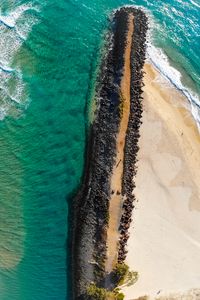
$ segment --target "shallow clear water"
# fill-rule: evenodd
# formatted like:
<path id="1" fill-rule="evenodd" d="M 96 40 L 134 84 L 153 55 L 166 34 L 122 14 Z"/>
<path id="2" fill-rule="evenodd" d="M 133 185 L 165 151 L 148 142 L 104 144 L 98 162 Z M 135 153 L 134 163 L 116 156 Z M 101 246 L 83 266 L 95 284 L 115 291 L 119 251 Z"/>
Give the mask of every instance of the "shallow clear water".
<path id="1" fill-rule="evenodd" d="M 198 118 L 198 96 L 200 89 L 199 69 L 200 59 L 200 46 L 200 4 L 199 0 L 184 1 L 180 0 L 166 1 L 84 0 L 49 0 L 27 1 L 1 0 L 0 11 L 0 120 L 0 300 L 32 300 L 69 299 L 67 284 L 67 269 L 66 265 L 68 254 L 66 250 L 67 228 L 68 201 L 72 201 L 72 196 L 80 183 L 83 165 L 85 141 L 86 105 L 90 98 L 92 86 L 91 81 L 97 65 L 103 37 L 109 21 L 108 16 L 112 10 L 122 5 L 139 5 L 147 9 L 151 20 L 151 44 L 147 53 L 160 69 L 178 88 L 183 90 L 194 105 L 196 118 Z M 168 62 L 180 72 L 170 68 Z M 162 54 L 158 48 L 162 49 Z"/>

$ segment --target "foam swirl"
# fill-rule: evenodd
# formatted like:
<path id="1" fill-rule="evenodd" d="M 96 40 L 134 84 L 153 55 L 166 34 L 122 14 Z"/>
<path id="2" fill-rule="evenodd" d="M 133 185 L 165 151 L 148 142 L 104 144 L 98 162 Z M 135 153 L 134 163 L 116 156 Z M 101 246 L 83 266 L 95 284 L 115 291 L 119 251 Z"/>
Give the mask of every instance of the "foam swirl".
<path id="1" fill-rule="evenodd" d="M 21 70 L 14 62 L 15 58 L 19 51 L 19 50 L 26 39 L 34 24 L 36 24 L 39 20 L 38 16 L 39 8 L 34 6 L 30 3 L 24 5 L 20 5 L 9 11 L 2 12 L 0 7 L 0 28 L 1 32 L 0 43 L 1 50 L 0 57 L 0 120 L 2 120 L 8 115 L 13 117 L 17 117 L 26 109 L 29 99 L 26 86 L 22 78 L 23 78 Z"/>

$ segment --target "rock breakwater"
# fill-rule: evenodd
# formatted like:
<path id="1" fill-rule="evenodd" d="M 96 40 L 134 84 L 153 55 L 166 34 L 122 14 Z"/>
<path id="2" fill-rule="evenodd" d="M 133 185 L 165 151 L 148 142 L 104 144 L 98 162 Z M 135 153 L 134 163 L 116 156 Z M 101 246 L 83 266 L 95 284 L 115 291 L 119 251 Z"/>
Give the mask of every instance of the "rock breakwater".
<path id="1" fill-rule="evenodd" d="M 128 238 L 128 230 L 131 220 L 134 198 L 133 192 L 134 186 L 133 177 L 136 172 L 135 166 L 136 160 L 136 156 L 138 149 L 139 127 L 141 123 L 142 105 L 141 101 L 142 85 L 142 69 L 145 57 L 145 41 L 147 26 L 147 19 L 145 14 L 140 10 L 130 7 L 126 7 L 118 10 L 114 13 L 111 25 L 111 28 L 107 43 L 108 50 L 103 58 L 100 73 L 97 80 L 96 95 L 96 111 L 95 118 L 89 130 L 87 149 L 85 172 L 81 189 L 74 200 L 73 215 L 72 238 L 72 281 L 73 299 L 87 299 L 87 286 L 92 282 L 100 286 L 104 286 L 105 270 L 106 247 L 108 219 L 113 217 L 109 215 L 109 200 L 112 192 L 110 188 L 110 180 L 116 156 L 116 137 L 120 126 L 122 99 L 120 91 L 120 84 L 123 73 L 124 61 L 124 55 L 126 44 L 126 39 L 128 28 L 128 20 L 131 13 L 134 17 L 134 27 L 133 40 L 131 50 L 131 100 L 130 113 L 125 143 L 124 160 L 124 167 L 122 181 L 122 194 L 124 198 L 123 211 L 120 224 L 120 236 L 118 256 L 118 261 L 122 263 L 125 258 L 126 254 L 125 246 Z"/>
<path id="2" fill-rule="evenodd" d="M 142 88 L 143 84 L 142 80 L 143 76 L 143 71 L 142 71 L 145 60 L 146 44 L 146 34 L 148 27 L 148 21 L 146 16 L 143 11 L 137 10 L 137 13 L 134 14 L 134 30 L 131 57 L 131 103 L 129 119 L 128 129 L 126 134 L 124 168 L 123 176 L 122 181 L 122 194 L 125 199 L 123 205 L 123 212 L 120 223 L 120 231 L 121 235 L 119 243 L 118 262 L 123 262 L 126 257 L 126 249 L 125 249 L 129 235 L 128 234 L 128 230 L 130 226 L 132 219 L 132 211 L 134 207 L 134 201 L 136 200 L 133 192 L 135 187 L 135 184 L 133 179 L 136 174 L 136 169 L 137 153 L 139 149 L 138 144 L 139 136 L 140 138 L 139 129 L 141 124 L 142 108 Z"/>

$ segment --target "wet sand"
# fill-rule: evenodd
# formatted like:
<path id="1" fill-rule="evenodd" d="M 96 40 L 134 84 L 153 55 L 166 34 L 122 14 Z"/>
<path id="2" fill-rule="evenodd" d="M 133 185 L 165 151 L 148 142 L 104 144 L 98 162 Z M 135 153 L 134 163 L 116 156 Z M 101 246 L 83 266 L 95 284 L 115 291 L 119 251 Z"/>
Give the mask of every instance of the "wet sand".
<path id="1" fill-rule="evenodd" d="M 119 131 L 116 140 L 116 151 L 117 153 L 113 170 L 111 177 L 111 191 L 114 191 L 110 198 L 109 213 L 110 218 L 109 219 L 107 234 L 107 257 L 105 267 L 107 273 L 112 272 L 113 268 L 117 261 L 118 244 L 119 234 L 118 228 L 120 223 L 122 205 L 123 203 L 123 199 L 121 193 L 122 186 L 123 166 L 124 154 L 125 138 L 128 125 L 129 116 L 130 112 L 130 78 L 131 74 L 130 65 L 130 57 L 131 53 L 132 37 L 134 28 L 133 23 L 133 18 L 132 14 L 129 18 L 129 27 L 127 37 L 127 43 L 124 56 L 125 60 L 124 68 L 124 72 L 121 83 L 121 87 L 122 107 L 121 117 Z"/>
<path id="2" fill-rule="evenodd" d="M 128 241 L 128 253 L 126 261 L 130 269 L 139 272 L 139 279 L 134 285 L 122 287 L 126 299 L 131 300 L 146 295 L 151 299 L 164 298 L 160 299 L 200 299 L 200 296 L 180 296 L 191 289 L 200 288 L 200 136 L 196 125 L 190 112 L 187 101 L 182 94 L 166 82 L 150 64 L 146 64 L 144 78 L 143 123 L 140 128 L 140 134 L 138 158 L 138 171 L 135 179 L 136 187 L 134 193 L 138 201 L 133 214 L 133 221 L 130 228 L 130 237 Z M 166 296 L 172 293 L 176 293 L 176 297 Z"/>

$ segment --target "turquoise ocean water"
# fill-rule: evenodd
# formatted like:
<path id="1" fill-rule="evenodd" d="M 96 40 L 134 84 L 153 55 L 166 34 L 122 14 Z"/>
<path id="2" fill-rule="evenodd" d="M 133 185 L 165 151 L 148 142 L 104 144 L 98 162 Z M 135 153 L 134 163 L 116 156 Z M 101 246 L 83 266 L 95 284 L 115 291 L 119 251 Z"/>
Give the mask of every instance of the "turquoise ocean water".
<path id="1" fill-rule="evenodd" d="M 67 278 L 68 272 L 66 263 L 69 255 L 66 250 L 67 228 L 71 225 L 67 223 L 68 203 L 72 200 L 72 196 L 79 186 L 83 169 L 85 140 L 86 107 L 91 95 L 92 82 L 98 62 L 100 49 L 108 22 L 108 16 L 113 9 L 123 5 L 137 5 L 145 8 L 150 17 L 151 29 L 148 51 L 149 58 L 156 64 L 157 68 L 187 96 L 192 105 L 192 111 L 198 123 L 200 119 L 199 107 L 200 81 L 199 77 L 200 63 L 200 0 L 137 0 L 23 0 L 0 0 L 0 7 L 0 206 L 0 300 L 59 300 L 70 299 Z"/>

